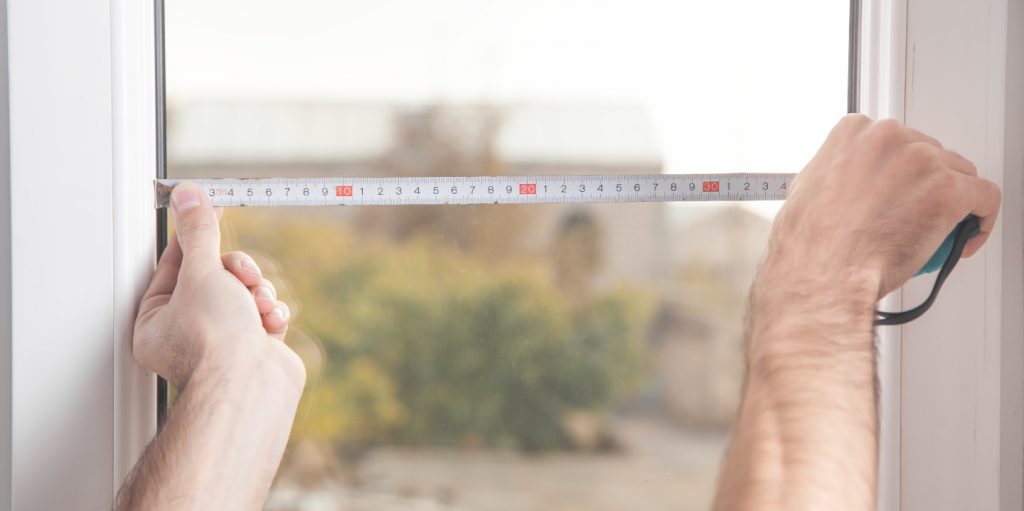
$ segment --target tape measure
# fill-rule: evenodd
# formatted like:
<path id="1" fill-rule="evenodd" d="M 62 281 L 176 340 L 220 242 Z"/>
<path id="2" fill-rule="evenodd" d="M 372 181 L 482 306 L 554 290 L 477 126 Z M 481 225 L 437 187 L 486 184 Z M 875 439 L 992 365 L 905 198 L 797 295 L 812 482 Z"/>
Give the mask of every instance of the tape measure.
<path id="1" fill-rule="evenodd" d="M 355 178 L 202 178 L 190 180 L 205 190 L 214 206 L 254 206 L 431 205 L 581 203 L 728 201 L 784 200 L 795 176 L 791 173 L 714 173 L 706 174 L 569 175 L 557 176 L 405 177 Z M 875 325 L 900 325 L 919 317 L 932 305 L 943 283 L 958 262 L 967 241 L 980 232 L 978 218 L 971 216 L 959 225 L 939 248 L 919 274 L 939 270 L 939 275 L 927 300 L 916 308 L 901 312 L 876 311 Z M 157 208 L 168 207 L 172 188 L 183 180 L 159 179 L 154 182 Z"/>
<path id="2" fill-rule="evenodd" d="M 213 206 L 260 206 L 421 205 L 656 202 L 784 200 L 795 174 L 789 173 L 713 173 L 706 174 L 569 175 L 557 176 L 407 177 L 349 178 L 202 178 L 190 180 L 205 190 Z M 156 207 L 168 207 L 171 190 L 181 179 L 157 179 L 155 183 Z"/>

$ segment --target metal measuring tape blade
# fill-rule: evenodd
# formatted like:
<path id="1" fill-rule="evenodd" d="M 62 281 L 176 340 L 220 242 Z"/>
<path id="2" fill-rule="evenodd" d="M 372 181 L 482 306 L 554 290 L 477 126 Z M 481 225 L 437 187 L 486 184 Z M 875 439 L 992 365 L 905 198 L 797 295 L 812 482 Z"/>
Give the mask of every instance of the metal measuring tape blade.
<path id="1" fill-rule="evenodd" d="M 795 174 L 789 173 L 711 174 L 568 175 L 558 176 L 404 177 L 352 178 L 207 178 L 189 179 L 204 190 L 214 206 L 257 206 L 422 205 L 585 203 L 784 200 Z M 155 182 L 157 207 L 168 207 L 171 189 L 182 180 L 160 179 Z"/>

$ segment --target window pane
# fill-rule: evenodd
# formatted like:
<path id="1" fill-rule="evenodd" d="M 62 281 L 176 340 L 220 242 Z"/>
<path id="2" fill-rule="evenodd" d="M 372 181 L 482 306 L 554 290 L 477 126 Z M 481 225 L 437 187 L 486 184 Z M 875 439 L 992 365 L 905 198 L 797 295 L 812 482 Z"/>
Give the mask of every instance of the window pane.
<path id="1" fill-rule="evenodd" d="M 309 380 L 288 450 L 266 508 L 276 510 L 667 510 L 706 509 L 740 393 L 744 301 L 779 203 L 235 209 L 225 214 L 226 248 L 247 250 L 262 264 L 295 314 L 289 342 L 307 362 Z M 665 2 L 652 0 L 378 1 L 301 0 L 285 3 L 232 0 L 175 0 L 166 6 L 169 177 L 512 175 L 798 171 L 845 110 L 848 6 L 841 2 Z"/>

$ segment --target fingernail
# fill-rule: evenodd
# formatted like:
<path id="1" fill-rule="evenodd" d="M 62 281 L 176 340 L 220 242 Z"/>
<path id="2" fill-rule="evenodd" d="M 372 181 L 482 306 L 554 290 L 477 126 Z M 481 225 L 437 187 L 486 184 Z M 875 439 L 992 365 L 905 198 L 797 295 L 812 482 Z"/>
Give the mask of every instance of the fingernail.
<path id="1" fill-rule="evenodd" d="M 243 270 L 250 272 L 257 275 L 261 275 L 261 271 L 254 261 L 246 256 L 241 259 L 241 266 Z"/>
<path id="2" fill-rule="evenodd" d="M 177 213 L 182 214 L 200 205 L 199 189 L 194 186 L 189 186 L 177 186 L 172 192 L 172 203 Z"/>
<path id="3" fill-rule="evenodd" d="M 256 290 L 256 297 L 267 301 L 274 302 L 276 298 L 274 291 L 270 288 L 266 286 L 259 286 Z"/>
<path id="4" fill-rule="evenodd" d="M 280 306 L 275 306 L 275 307 L 271 312 L 270 314 L 276 318 L 282 321 L 286 320 L 285 319 L 285 314 L 283 308 Z"/>

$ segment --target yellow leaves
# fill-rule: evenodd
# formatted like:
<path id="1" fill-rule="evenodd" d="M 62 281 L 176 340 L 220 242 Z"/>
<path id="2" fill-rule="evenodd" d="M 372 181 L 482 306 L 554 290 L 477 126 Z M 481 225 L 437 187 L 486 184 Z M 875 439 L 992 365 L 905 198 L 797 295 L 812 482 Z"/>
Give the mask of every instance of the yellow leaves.
<path id="1" fill-rule="evenodd" d="M 395 388 L 391 378 L 370 360 L 363 358 L 348 362 L 344 372 L 307 391 L 293 431 L 293 436 L 313 438 L 319 440 L 335 440 L 341 438 L 351 441 L 372 441 L 380 438 L 404 419 L 405 413 L 395 394 Z"/>

